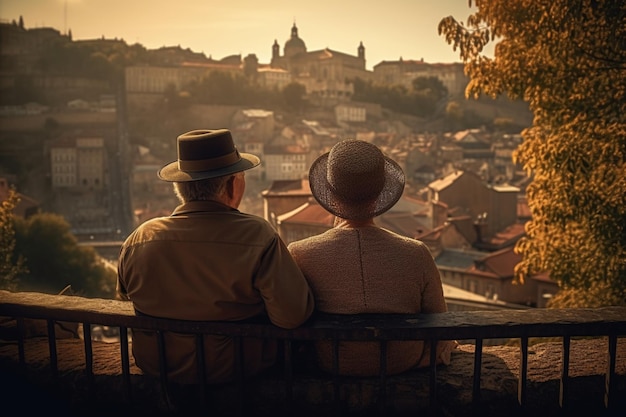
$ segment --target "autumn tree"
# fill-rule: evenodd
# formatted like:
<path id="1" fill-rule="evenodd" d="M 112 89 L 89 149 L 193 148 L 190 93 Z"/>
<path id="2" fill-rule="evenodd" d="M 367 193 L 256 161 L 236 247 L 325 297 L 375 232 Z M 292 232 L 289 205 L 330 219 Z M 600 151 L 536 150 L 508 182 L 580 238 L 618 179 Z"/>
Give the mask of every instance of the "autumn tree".
<path id="1" fill-rule="evenodd" d="M 19 274 L 28 271 L 24 265 L 24 259 L 16 253 L 15 220 L 14 209 L 19 201 L 18 195 L 12 187 L 7 198 L 0 203 L 0 289 L 13 290 L 17 287 Z"/>
<path id="2" fill-rule="evenodd" d="M 473 12 L 464 23 L 450 16 L 440 22 L 439 31 L 460 55 L 470 80 L 466 92 L 467 97 L 507 95 L 527 101 L 534 116 L 532 126 L 522 132 L 523 142 L 514 155 L 533 179 L 526 192 L 533 219 L 526 225 L 526 236 L 515 246 L 522 258 L 515 271 L 517 280 L 521 282 L 531 274 L 546 271 L 562 288 L 554 306 L 589 306 L 626 304 L 626 3 L 622 0 L 475 0 Z M 488 42 L 496 43 L 491 57 L 483 52 Z"/>

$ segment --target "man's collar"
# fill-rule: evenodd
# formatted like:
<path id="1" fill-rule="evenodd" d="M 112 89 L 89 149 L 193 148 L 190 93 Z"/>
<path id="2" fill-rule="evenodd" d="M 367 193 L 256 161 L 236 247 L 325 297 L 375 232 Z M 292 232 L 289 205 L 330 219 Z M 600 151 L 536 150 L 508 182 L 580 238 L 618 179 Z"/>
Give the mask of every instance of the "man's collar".
<path id="1" fill-rule="evenodd" d="M 192 201 L 184 203 L 175 208 L 171 216 L 186 215 L 194 213 L 219 212 L 234 211 L 239 211 L 220 202 L 211 200 L 205 201 Z"/>

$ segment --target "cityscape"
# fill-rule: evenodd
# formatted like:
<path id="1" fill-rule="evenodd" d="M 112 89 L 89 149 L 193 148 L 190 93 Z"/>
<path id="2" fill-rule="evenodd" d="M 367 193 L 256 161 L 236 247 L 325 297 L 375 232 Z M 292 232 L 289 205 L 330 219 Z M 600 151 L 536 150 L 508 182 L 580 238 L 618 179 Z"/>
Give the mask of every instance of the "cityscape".
<path id="1" fill-rule="evenodd" d="M 27 15 L 0 21 L 0 281 L 0 390 L 7 398 L 1 409 L 11 414 L 116 415 L 349 415 L 622 415 L 625 409 L 626 311 L 624 305 L 625 127 L 624 45 L 626 6 L 623 2 L 601 2 L 470 0 L 473 13 L 465 23 L 443 13 L 453 2 L 421 7 L 419 19 L 399 15 L 415 6 L 412 2 L 384 5 L 398 17 L 391 24 L 405 45 L 414 29 L 436 14 L 439 24 L 427 24 L 464 62 L 430 61 L 435 43 L 412 57 L 384 44 L 390 22 L 366 28 L 381 39 L 353 31 L 361 17 L 387 13 L 349 1 L 328 9 L 310 28 L 318 4 L 305 17 L 276 19 L 288 9 L 270 0 L 260 9 L 239 8 L 228 23 L 248 29 L 204 39 L 201 49 L 227 37 L 258 36 L 249 45 L 218 55 L 183 46 L 144 46 L 124 23 L 130 15 L 144 28 L 172 28 L 159 20 L 168 10 L 174 27 L 180 12 L 156 0 L 137 17 L 143 2 L 118 4 L 112 0 L 97 18 L 107 23 L 120 6 L 128 12 L 96 37 L 74 36 L 69 25 L 31 25 Z M 337 217 L 320 205 L 316 177 L 308 171 L 317 159 L 345 139 L 359 139 L 364 149 L 379 149 L 401 167 L 407 181 L 398 181 L 391 208 L 365 222 Z M 169 217 L 186 191 L 156 177 L 161 167 L 179 159 L 177 136 L 194 129 L 229 129 L 237 150 L 259 156 L 261 165 L 228 177 L 229 196 L 222 201 L 187 203 L 182 220 L 194 235 L 192 246 L 181 235 L 180 222 L 169 236 L 162 225 L 178 221 Z M 240 245 L 222 217 L 195 215 L 197 207 L 223 208 L 240 223 L 260 226 Z M 236 6 L 189 2 L 184 9 L 197 12 L 184 27 L 190 36 L 201 14 L 215 12 L 212 31 Z M 342 35 L 318 47 L 320 36 L 343 13 Z M 243 292 L 251 315 L 227 312 Z M 232 272 L 258 258 L 252 278 Z M 143 224 L 143 234 L 121 250 L 124 240 Z M 310 238 L 329 231 L 334 247 Z M 482 48 L 497 38 L 497 60 Z M 64 2 L 65 10 L 89 10 L 80 2 Z M 284 262 L 280 268 L 266 263 L 275 253 Z M 395 362 L 404 352 L 412 363 L 406 368 Z M 255 359 L 267 356 L 267 369 L 256 369 Z M 240 198 L 245 185 L 239 213 L 226 206 Z M 197 264 L 187 268 L 192 250 L 201 255 Z M 405 311 L 421 293 L 421 308 Z M 263 30 L 253 31 L 249 18 L 262 22 Z M 429 280 L 441 278 L 444 297 Z M 165 241 L 168 257 L 154 250 Z M 219 138 L 235 156 L 230 139 Z M 148 288 L 142 301 L 136 288 Z M 223 365 L 224 379 L 213 373 Z M 115 27 L 125 36 L 108 35 Z M 173 28 L 167 36 L 177 45 Z"/>
<path id="2" fill-rule="evenodd" d="M 240 210 L 267 218 L 286 242 L 332 228 L 332 219 L 318 221 L 321 208 L 312 201 L 306 178 L 311 162 L 341 139 L 352 138 L 372 141 L 403 166 L 408 181 L 403 198 L 391 211 L 377 219 L 385 228 L 426 242 L 435 257 L 449 293 L 498 306 L 543 306 L 559 288 L 545 276 L 534 277 L 523 286 L 513 285 L 513 269 L 519 258 L 512 250 L 529 218 L 524 196 L 527 175 L 513 163 L 512 154 L 520 142 L 520 130 L 530 124 L 530 114 L 525 104 L 501 99 L 470 102 L 462 97 L 467 80 L 461 64 L 431 64 L 418 60 L 382 61 L 371 71 L 365 70 L 365 47 L 357 46 L 354 54 L 330 49 L 309 52 L 294 23 L 284 45 L 274 42 L 271 63 L 259 63 L 254 56 L 231 56 L 218 61 L 179 47 L 151 51 L 153 63 L 124 66 L 124 91 L 99 79 L 61 76 L 37 69 L 35 57 L 47 42 L 68 42 L 106 49 L 119 40 L 73 41 L 53 28 L 26 29 L 16 22 L 2 25 L 3 78 L 17 83 L 15 68 L 32 72 L 33 85 L 41 85 L 47 103 L 4 104 L 0 110 L 3 154 L 19 160 L 27 153 L 41 156 L 25 176 L 18 168 L 27 165 L 26 160 L 3 167 L 4 185 L 15 184 L 18 191 L 43 210 L 62 214 L 71 225 L 73 233 L 83 242 L 120 242 L 137 225 L 153 217 L 169 214 L 177 204 L 170 185 L 155 178 L 159 167 L 175 159 L 175 136 L 187 130 L 208 126 L 230 128 L 240 150 L 261 156 L 262 165 L 248 174 L 248 189 Z M 256 85 L 280 90 L 294 81 L 304 86 L 307 108 L 294 114 L 279 108 L 216 104 L 192 104 L 161 118 L 163 125 L 154 128 L 153 114 L 161 109 L 172 88 L 182 92 L 188 84 L 214 71 L 240 76 L 252 67 Z M 410 85 L 419 77 L 439 79 L 447 94 L 435 104 L 443 110 L 426 118 L 391 112 L 379 104 L 353 100 L 355 86 L 348 79 L 360 79 L 383 85 Z M 456 103 L 476 127 L 456 123 L 445 109 Z"/>

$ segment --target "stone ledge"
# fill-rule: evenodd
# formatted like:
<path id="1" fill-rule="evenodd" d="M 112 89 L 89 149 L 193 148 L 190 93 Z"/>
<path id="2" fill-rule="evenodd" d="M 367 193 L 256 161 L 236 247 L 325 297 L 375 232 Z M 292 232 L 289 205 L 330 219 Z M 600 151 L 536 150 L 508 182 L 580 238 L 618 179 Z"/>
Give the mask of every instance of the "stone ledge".
<path id="1" fill-rule="evenodd" d="M 50 411 L 57 407 L 64 415 L 131 415 L 144 414 L 170 416 L 188 414 L 169 411 L 162 398 L 158 381 L 142 375 L 131 357 L 131 377 L 133 404 L 128 403 L 121 373 L 120 346 L 116 343 L 93 342 L 94 396 L 90 397 L 85 373 L 83 342 L 78 339 L 57 339 L 59 381 L 53 382 L 50 370 L 47 338 L 32 338 L 25 342 L 26 371 L 20 370 L 17 361 L 18 346 L 14 341 L 4 341 L 0 347 L 1 390 L 8 395 L 2 409 L 20 411 Z M 526 409 L 520 410 L 517 404 L 517 393 L 520 358 L 519 348 L 514 346 L 484 346 L 482 359 L 481 400 L 476 409 L 471 406 L 474 351 L 474 345 L 462 343 L 453 354 L 451 365 L 437 367 L 437 394 L 440 404 L 434 413 L 441 416 L 498 415 L 554 415 L 560 412 L 558 401 L 562 344 L 558 343 L 541 343 L 529 347 Z M 619 403 L 615 414 L 603 411 L 604 391 L 608 354 L 606 339 L 579 339 L 571 342 L 569 396 L 572 415 L 626 415 L 626 339 L 618 339 L 616 382 Z M 424 369 L 388 378 L 386 415 L 412 415 L 429 412 L 429 371 Z M 332 376 L 305 372 L 297 369 L 294 375 L 294 408 L 301 417 L 332 413 L 334 388 Z M 282 377 L 279 371 L 272 371 L 248 381 L 245 405 L 257 416 L 283 416 L 287 402 Z M 344 378 L 341 387 L 341 415 L 368 415 L 377 411 L 378 378 Z M 219 416 L 232 414 L 242 402 L 235 385 L 212 386 L 211 409 Z"/>

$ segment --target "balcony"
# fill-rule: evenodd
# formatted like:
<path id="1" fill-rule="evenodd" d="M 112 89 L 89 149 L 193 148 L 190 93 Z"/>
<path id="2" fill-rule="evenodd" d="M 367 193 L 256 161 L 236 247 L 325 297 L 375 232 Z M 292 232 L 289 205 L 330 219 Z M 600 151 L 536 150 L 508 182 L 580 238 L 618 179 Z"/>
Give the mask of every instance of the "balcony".
<path id="1" fill-rule="evenodd" d="M 545 309 L 479 311 L 453 311 L 435 315 L 351 316 L 319 316 L 302 328 L 287 330 L 266 324 L 222 322 L 187 322 L 136 316 L 130 303 L 111 300 L 0 291 L 0 316 L 3 320 L 0 360 L 4 411 L 62 412 L 66 415 L 188 415 L 172 407 L 167 400 L 173 386 L 165 377 L 155 378 L 143 375 L 135 365 L 130 350 L 132 328 L 189 333 L 230 335 L 238 342 L 243 337 L 274 338 L 281 342 L 283 356 L 277 367 L 255 378 L 242 378 L 232 384 L 200 386 L 199 404 L 194 405 L 206 415 L 390 415 L 484 416 L 517 415 L 565 415 L 626 416 L 626 307 L 557 310 Z M 461 343 L 448 366 L 433 366 L 399 375 L 387 375 L 383 364 L 380 375 L 372 378 L 343 377 L 322 373 L 296 361 L 294 345 L 321 339 L 333 341 L 336 347 L 341 339 L 379 341 L 383 354 L 388 340 L 457 340 Z M 94 324 L 116 329 L 112 343 L 96 342 L 92 330 Z"/>

